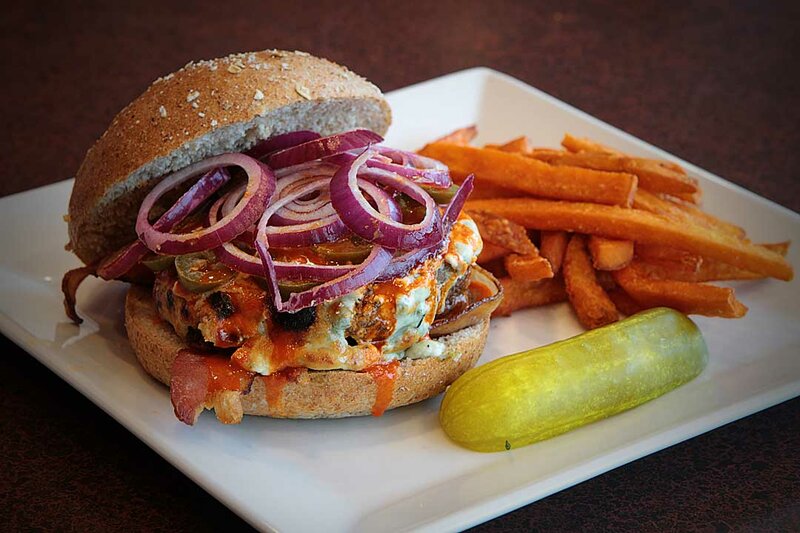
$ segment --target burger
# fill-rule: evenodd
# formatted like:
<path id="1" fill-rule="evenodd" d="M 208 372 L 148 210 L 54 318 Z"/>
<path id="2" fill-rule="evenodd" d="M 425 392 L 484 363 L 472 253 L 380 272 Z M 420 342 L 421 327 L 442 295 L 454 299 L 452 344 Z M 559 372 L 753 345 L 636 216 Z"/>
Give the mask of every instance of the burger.
<path id="1" fill-rule="evenodd" d="M 461 210 L 471 189 L 471 177 L 454 185 L 446 167 L 437 161 L 382 144 L 391 121 L 390 108 L 377 87 L 343 67 L 305 53 L 270 50 L 193 63 L 157 80 L 118 114 L 87 153 L 77 173 L 69 204 L 67 246 L 86 265 L 65 274 L 63 284 L 67 314 L 80 324 L 75 305 L 77 288 L 87 275 L 130 282 L 125 305 L 125 328 L 141 368 L 168 387 L 177 418 L 191 426 L 204 409 L 212 409 L 223 423 L 240 423 L 244 414 L 288 418 L 331 418 L 381 413 L 437 395 L 476 362 L 485 344 L 490 314 L 502 295 L 497 281 L 474 263 L 483 246 L 475 224 Z"/>

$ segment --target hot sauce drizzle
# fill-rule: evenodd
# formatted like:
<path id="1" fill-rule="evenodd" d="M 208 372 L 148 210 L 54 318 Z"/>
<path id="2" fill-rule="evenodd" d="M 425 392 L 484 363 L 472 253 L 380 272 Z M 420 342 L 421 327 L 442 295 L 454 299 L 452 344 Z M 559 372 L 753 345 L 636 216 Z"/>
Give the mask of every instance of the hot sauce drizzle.
<path id="1" fill-rule="evenodd" d="M 276 327 L 272 327 L 269 331 L 269 337 L 272 344 L 272 352 L 270 360 L 270 366 L 274 373 L 294 366 L 306 342 L 306 338 L 305 331 L 292 331 Z"/>
<path id="2" fill-rule="evenodd" d="M 373 416 L 381 416 L 388 407 L 392 400 L 394 389 L 394 384 L 399 374 L 398 369 L 399 365 L 399 361 L 395 360 L 389 363 L 383 364 L 378 364 L 367 367 L 364 371 L 372 376 L 376 384 L 377 389 L 375 401 L 371 411 Z"/>
<path id="3" fill-rule="evenodd" d="M 246 388 L 248 384 L 253 378 L 254 374 L 246 370 L 231 362 L 228 358 L 224 357 L 204 356 L 203 359 L 206 365 L 208 372 L 208 392 L 209 396 L 217 392 L 232 390 L 236 391 L 240 391 Z"/>

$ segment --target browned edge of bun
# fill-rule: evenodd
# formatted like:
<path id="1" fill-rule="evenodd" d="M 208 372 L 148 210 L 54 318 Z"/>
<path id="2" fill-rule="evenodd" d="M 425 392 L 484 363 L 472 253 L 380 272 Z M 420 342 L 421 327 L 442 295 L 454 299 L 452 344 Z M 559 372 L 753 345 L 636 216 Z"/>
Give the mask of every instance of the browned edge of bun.
<path id="1" fill-rule="evenodd" d="M 285 132 L 307 129 L 326 135 L 357 128 L 367 128 L 384 135 L 391 121 L 390 108 L 377 87 L 340 65 L 302 52 L 267 50 L 233 55 L 224 58 L 190 63 L 176 72 L 157 80 L 115 117 L 106 131 L 87 153 L 78 171 L 69 205 L 68 227 L 71 249 L 88 265 L 135 239 L 134 222 L 141 201 L 160 177 L 212 156 L 224 153 L 245 151 L 260 140 Z"/>
<path id="2" fill-rule="evenodd" d="M 260 376 L 256 378 L 248 394 L 240 395 L 241 409 L 244 414 L 285 418 L 335 418 L 370 414 L 375 401 L 378 388 L 370 373 L 341 370 L 303 372 L 296 381 L 287 382 L 278 401 L 271 405 L 267 400 L 266 380 Z M 446 387 L 474 365 L 482 353 L 488 334 L 489 318 L 482 322 L 438 339 L 446 345 L 444 358 L 405 359 L 401 361 L 389 409 L 411 404 L 430 398 L 444 391 Z M 147 372 L 162 383 L 169 385 L 171 367 L 178 351 L 187 347 L 167 322 L 160 319 L 149 290 L 140 286 L 131 286 L 126 297 L 125 322 L 129 340 L 140 363 Z M 227 397 L 223 409 L 230 409 L 231 397 Z M 219 416 L 219 401 L 215 407 Z"/>

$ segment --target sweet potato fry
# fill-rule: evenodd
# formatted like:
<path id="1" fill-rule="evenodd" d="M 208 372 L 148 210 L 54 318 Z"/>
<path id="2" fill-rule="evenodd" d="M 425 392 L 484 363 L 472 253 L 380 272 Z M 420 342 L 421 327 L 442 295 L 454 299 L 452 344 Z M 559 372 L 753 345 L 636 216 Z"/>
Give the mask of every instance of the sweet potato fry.
<path id="1" fill-rule="evenodd" d="M 563 202 L 526 198 L 467 201 L 467 209 L 489 211 L 518 223 L 530 229 L 553 230 L 562 230 L 667 246 L 707 257 L 767 276 L 789 281 L 793 276 L 793 269 L 783 256 L 766 248 L 746 242 L 727 233 L 717 232 L 691 224 L 676 224 L 670 218 L 644 211 L 589 203 Z"/>
<path id="2" fill-rule="evenodd" d="M 772 243 L 766 243 L 758 245 L 781 255 L 785 257 L 787 254 L 790 247 L 790 241 L 782 241 L 784 242 Z"/>
<path id="3" fill-rule="evenodd" d="M 433 142 L 443 142 L 463 145 L 467 145 L 472 142 L 477 135 L 477 127 L 474 125 L 469 126 L 457 129 Z"/>
<path id="4" fill-rule="evenodd" d="M 499 186 L 487 181 L 473 182 L 474 188 L 469 198 L 474 199 L 511 198 L 518 198 L 525 195 L 517 191 Z M 463 182 L 467 175 L 461 174 L 451 169 L 451 176 L 454 182 L 459 184 Z"/>
<path id="5" fill-rule="evenodd" d="M 550 278 L 535 282 L 522 281 L 506 277 L 500 280 L 504 290 L 503 300 L 491 316 L 507 316 L 515 311 L 526 308 L 535 307 L 566 301 L 567 297 L 563 282 L 560 278 Z"/>
<path id="6" fill-rule="evenodd" d="M 644 310 L 644 308 L 629 296 L 625 291 L 618 287 L 613 289 L 606 291 L 609 297 L 612 301 L 619 312 L 626 316 L 630 316 Z"/>
<path id="7" fill-rule="evenodd" d="M 699 190 L 697 180 L 660 164 L 657 160 L 594 152 L 581 152 L 577 153 L 557 151 L 535 150 L 529 156 L 554 165 L 578 167 L 613 172 L 624 172 L 636 175 L 641 188 L 657 192 L 672 194 L 693 194 Z"/>
<path id="8" fill-rule="evenodd" d="M 563 265 L 563 274 L 568 297 L 582 325 L 588 329 L 592 329 L 615 322 L 619 317 L 617 309 L 603 289 L 598 283 L 587 252 L 584 235 L 573 235 L 567 247 Z"/>
<path id="9" fill-rule="evenodd" d="M 530 254 L 522 255 L 516 254 L 512 254 L 505 257 L 505 266 L 509 275 L 514 279 L 529 281 L 538 281 L 542 279 L 553 277 L 553 273 L 550 263 L 537 252 Z"/>
<path id="10" fill-rule="evenodd" d="M 695 206 L 667 196 L 658 195 L 639 189 L 634 200 L 634 208 L 644 210 L 664 216 L 680 223 L 693 223 L 717 231 L 724 232 L 740 239 L 745 239 L 745 231 L 740 227 L 702 211 Z"/>
<path id="11" fill-rule="evenodd" d="M 694 277 L 691 281 L 702 282 L 732 280 L 745 280 L 764 279 L 763 275 L 735 267 L 728 264 L 710 260 L 704 260 Z"/>
<path id="12" fill-rule="evenodd" d="M 677 281 L 696 282 L 700 281 L 699 273 L 703 261 L 702 258 L 695 268 L 691 264 L 659 259 L 648 259 L 650 260 L 636 259 L 637 267 L 640 273 L 651 279 L 673 280 Z"/>
<path id="13" fill-rule="evenodd" d="M 426 146 L 420 153 L 441 161 L 449 166 L 451 171 L 463 175 L 474 173 L 476 185 L 486 182 L 502 187 L 537 196 L 556 199 L 593 202 L 611 205 L 630 206 L 636 190 L 637 178 L 631 174 L 599 171 L 572 167 L 557 167 L 522 155 L 503 152 L 498 150 L 478 148 L 447 143 L 434 143 Z"/>
<path id="14" fill-rule="evenodd" d="M 694 256 L 690 256 L 698 262 L 693 264 L 690 260 L 679 261 L 667 259 L 664 253 L 660 259 L 656 253 L 649 257 L 640 253 L 637 246 L 639 268 L 651 278 L 662 279 L 668 279 L 692 282 L 701 282 L 731 280 L 746 280 L 763 279 L 763 275 L 710 259 L 705 259 Z M 757 245 L 785 256 L 788 249 L 787 243 Z M 678 258 L 678 254 L 673 254 Z"/>
<path id="15" fill-rule="evenodd" d="M 484 241 L 497 245 L 517 254 L 526 255 L 539 255 L 538 250 L 528 236 L 527 230 L 522 226 L 507 219 L 488 212 L 475 211 L 468 213 L 478 227 L 481 236 Z"/>
<path id="16" fill-rule="evenodd" d="M 574 153 L 586 152 L 590 152 L 613 155 L 624 155 L 623 153 L 611 148 L 586 138 L 577 138 L 567 133 L 562 140 L 561 145 L 567 150 Z"/>
<path id="17" fill-rule="evenodd" d="M 690 204 L 699 205 L 701 204 L 703 196 L 702 195 L 702 191 L 703 190 L 699 189 L 692 193 L 671 193 L 671 196 L 675 197 L 675 198 Z"/>
<path id="18" fill-rule="evenodd" d="M 603 153 L 611 155 L 618 155 L 622 156 L 627 155 L 622 152 L 586 138 L 577 138 L 567 133 L 562 140 L 562 146 L 569 151 L 574 153 L 583 152 L 590 152 Z M 653 160 L 663 167 L 683 174 L 687 173 L 682 166 L 672 162 L 664 160 Z"/>
<path id="19" fill-rule="evenodd" d="M 527 136 L 522 136 L 500 145 L 494 144 L 487 144 L 486 148 L 496 149 L 497 150 L 514 153 L 527 154 L 531 149 L 530 142 Z"/>
<path id="20" fill-rule="evenodd" d="M 626 268 L 613 272 L 614 277 L 618 284 L 638 303 L 648 308 L 662 306 L 671 307 L 687 314 L 694 314 L 730 318 L 738 318 L 744 316 L 748 308 L 736 299 L 733 289 L 705 284 L 680 281 L 650 279 L 639 268 L 638 264 L 634 262 Z"/>
<path id="21" fill-rule="evenodd" d="M 696 273 L 703 261 L 702 257 L 685 251 L 656 244 L 635 243 L 635 256 L 642 261 L 670 264 L 675 264 L 675 268 L 679 268 L 683 271 Z"/>
<path id="22" fill-rule="evenodd" d="M 555 275 L 560 271 L 569 238 L 568 234 L 564 231 L 542 231 L 541 234 L 539 250 L 541 255 L 548 260 Z"/>
<path id="23" fill-rule="evenodd" d="M 617 270 L 626 266 L 633 259 L 634 251 L 634 242 L 627 240 L 622 240 L 612 239 L 593 235 L 589 237 L 588 246 L 592 259 L 592 263 L 595 269 L 608 271 Z"/>
<path id="24" fill-rule="evenodd" d="M 482 250 L 477 259 L 477 262 L 482 265 L 506 256 L 512 252 L 508 249 L 490 242 L 484 241 Z"/>

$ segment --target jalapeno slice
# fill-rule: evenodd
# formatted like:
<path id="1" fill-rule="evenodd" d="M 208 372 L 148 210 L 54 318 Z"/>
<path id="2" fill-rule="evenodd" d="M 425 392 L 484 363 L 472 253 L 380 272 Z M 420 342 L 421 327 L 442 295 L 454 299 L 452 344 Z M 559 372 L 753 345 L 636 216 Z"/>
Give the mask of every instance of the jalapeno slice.
<path id="1" fill-rule="evenodd" d="M 169 268 L 173 265 L 176 256 L 168 255 L 163 255 L 153 254 L 142 259 L 141 263 L 153 272 L 160 272 Z"/>
<path id="2" fill-rule="evenodd" d="M 368 242 L 358 238 L 350 238 L 328 243 L 316 244 L 312 247 L 314 251 L 326 261 L 338 264 L 357 264 L 363 262 L 372 250 L 372 245 Z"/>
<path id="3" fill-rule="evenodd" d="M 291 294 L 305 291 L 311 289 L 320 283 L 316 282 L 288 281 L 278 281 L 279 292 L 284 299 L 288 298 Z"/>
<path id="4" fill-rule="evenodd" d="M 421 188 L 431 196 L 436 204 L 448 204 L 459 190 L 459 185 L 453 184 L 449 187 L 445 188 L 433 187 L 425 185 L 421 185 Z"/>
<path id="5" fill-rule="evenodd" d="M 175 257 L 175 265 L 180 282 L 187 290 L 198 293 L 209 291 L 226 283 L 235 277 L 236 273 L 224 264 L 218 261 L 212 251 L 198 252 Z"/>
<path id="6" fill-rule="evenodd" d="M 424 219 L 426 213 L 424 205 L 417 202 L 405 194 L 399 194 L 394 197 L 402 213 L 402 222 L 405 224 L 416 224 L 420 222 Z"/>

